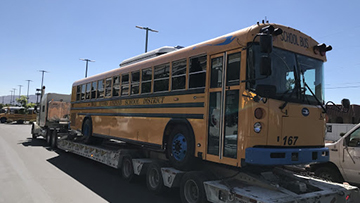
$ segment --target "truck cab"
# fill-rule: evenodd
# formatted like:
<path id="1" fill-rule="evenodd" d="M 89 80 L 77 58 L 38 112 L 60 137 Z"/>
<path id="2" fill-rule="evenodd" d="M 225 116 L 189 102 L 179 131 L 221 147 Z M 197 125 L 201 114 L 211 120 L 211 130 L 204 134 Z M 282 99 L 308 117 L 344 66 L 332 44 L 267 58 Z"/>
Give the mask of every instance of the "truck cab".
<path id="1" fill-rule="evenodd" d="M 336 182 L 342 182 L 344 181 L 358 185 L 360 185 L 360 123 L 350 130 L 345 134 L 341 132 L 341 138 L 333 143 L 326 143 L 326 147 L 328 147 L 330 154 L 330 158 L 329 162 L 323 163 L 313 164 L 310 166 L 311 170 L 315 172 L 316 175 L 324 179 Z"/>

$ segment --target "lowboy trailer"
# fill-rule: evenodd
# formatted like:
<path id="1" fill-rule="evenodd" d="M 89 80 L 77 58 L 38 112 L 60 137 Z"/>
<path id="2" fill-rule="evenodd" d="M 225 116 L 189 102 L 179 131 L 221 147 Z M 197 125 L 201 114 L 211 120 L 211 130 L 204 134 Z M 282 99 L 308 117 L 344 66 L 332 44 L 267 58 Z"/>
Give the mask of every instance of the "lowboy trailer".
<path id="1" fill-rule="evenodd" d="M 297 174 L 279 167 L 267 167 L 255 166 L 240 169 L 202 161 L 196 171 L 180 171 L 170 166 L 161 153 L 150 152 L 144 150 L 140 147 L 116 141 L 109 140 L 100 145 L 95 146 L 82 143 L 82 141 L 70 140 L 66 137 L 75 137 L 68 134 L 55 134 L 58 148 L 93 160 L 107 165 L 120 170 L 123 178 L 129 181 L 139 176 L 145 175 L 148 189 L 154 193 L 159 194 L 163 192 L 168 188 L 180 187 L 180 196 L 183 202 L 222 202 L 231 203 L 235 202 L 246 203 L 263 203 L 267 202 L 290 203 L 311 202 L 324 203 L 359 202 L 360 198 L 359 188 L 346 184 L 339 184 Z"/>

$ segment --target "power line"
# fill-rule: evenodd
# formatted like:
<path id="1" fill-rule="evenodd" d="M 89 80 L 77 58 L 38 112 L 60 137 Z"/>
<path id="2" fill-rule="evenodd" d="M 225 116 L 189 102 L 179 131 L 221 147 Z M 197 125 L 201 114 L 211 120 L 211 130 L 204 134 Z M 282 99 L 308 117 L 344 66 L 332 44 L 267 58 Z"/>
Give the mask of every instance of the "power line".
<path id="1" fill-rule="evenodd" d="M 360 88 L 360 85 L 354 85 L 352 86 L 346 86 L 332 87 L 324 88 L 327 89 L 338 89 L 353 88 Z"/>

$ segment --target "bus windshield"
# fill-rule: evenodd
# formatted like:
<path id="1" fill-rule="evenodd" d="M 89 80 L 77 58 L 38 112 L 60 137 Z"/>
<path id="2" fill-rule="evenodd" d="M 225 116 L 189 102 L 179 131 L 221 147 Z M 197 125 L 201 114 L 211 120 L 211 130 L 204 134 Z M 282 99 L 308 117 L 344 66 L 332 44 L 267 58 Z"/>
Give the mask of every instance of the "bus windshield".
<path id="1" fill-rule="evenodd" d="M 272 52 L 269 54 L 272 64 L 272 72 L 270 76 L 266 77 L 260 75 L 260 64 L 261 58 L 264 53 L 261 53 L 259 45 L 253 45 L 248 49 L 247 66 L 247 74 L 248 88 L 254 92 L 258 86 L 267 87 L 272 89 L 272 94 L 267 95 L 267 97 L 280 100 L 298 103 L 314 104 L 318 104 L 317 98 L 322 104 L 323 100 L 323 61 L 277 48 L 274 47 Z M 314 92 L 314 95 L 310 92 Z M 307 88 L 305 84 L 307 84 Z"/>

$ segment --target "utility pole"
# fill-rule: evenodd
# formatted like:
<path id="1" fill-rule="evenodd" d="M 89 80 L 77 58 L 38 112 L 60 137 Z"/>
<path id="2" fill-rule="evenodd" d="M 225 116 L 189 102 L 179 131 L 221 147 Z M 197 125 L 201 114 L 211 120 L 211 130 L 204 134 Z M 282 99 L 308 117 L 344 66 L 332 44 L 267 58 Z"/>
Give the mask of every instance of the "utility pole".
<path id="1" fill-rule="evenodd" d="M 88 62 L 96 62 L 93 60 L 87 59 L 83 59 L 81 58 L 78 60 L 86 61 L 86 67 L 85 74 L 85 78 L 87 78 L 88 66 Z"/>
<path id="2" fill-rule="evenodd" d="M 148 40 L 148 31 L 157 32 L 159 31 L 155 30 L 154 30 L 150 28 L 146 27 L 136 26 L 136 28 L 142 29 L 146 30 L 146 35 L 145 50 L 145 54 L 147 52 Z"/>
<path id="3" fill-rule="evenodd" d="M 32 83 L 32 80 L 25 80 L 28 82 L 27 95 L 27 104 L 29 101 L 29 85 L 31 81 Z"/>

